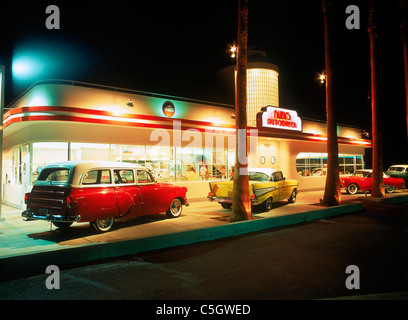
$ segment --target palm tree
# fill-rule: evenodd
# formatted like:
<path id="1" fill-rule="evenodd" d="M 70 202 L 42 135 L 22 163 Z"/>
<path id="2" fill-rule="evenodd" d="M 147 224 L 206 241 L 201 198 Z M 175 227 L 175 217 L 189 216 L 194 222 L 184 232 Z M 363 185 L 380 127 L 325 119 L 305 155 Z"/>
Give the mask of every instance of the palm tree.
<path id="1" fill-rule="evenodd" d="M 329 0 L 323 0 L 324 26 L 325 52 L 326 93 L 326 106 L 327 128 L 327 151 L 328 155 L 327 168 L 327 172 L 324 196 L 322 201 L 322 205 L 329 206 L 339 205 L 341 202 L 341 197 L 339 173 L 338 146 L 337 128 L 333 95 L 334 88 L 333 85 L 333 72 L 331 63 L 332 57 L 331 51 L 330 32 L 331 27 L 330 24 L 329 14 L 331 3 Z"/>
<path id="2" fill-rule="evenodd" d="M 406 101 L 405 105 L 406 113 L 407 135 L 407 140 L 408 138 L 408 23 L 407 19 L 408 11 L 408 0 L 400 0 L 398 1 L 400 5 L 402 10 L 401 29 L 401 40 L 403 44 L 404 69 L 405 75 L 405 87 Z"/>
<path id="3" fill-rule="evenodd" d="M 248 220 L 252 218 L 249 188 L 249 177 L 247 173 L 248 166 L 247 159 L 247 117 L 246 108 L 247 94 L 246 90 L 247 88 L 246 73 L 247 67 L 247 51 L 248 29 L 248 0 L 238 0 L 238 40 L 237 63 L 236 90 L 236 149 L 236 160 L 233 185 L 234 184 L 232 211 L 230 217 L 230 221 Z"/>
<path id="4" fill-rule="evenodd" d="M 372 118 L 372 190 L 371 197 L 382 198 L 385 196 L 385 190 L 383 186 L 383 175 L 382 152 L 381 136 L 379 123 L 380 117 L 379 110 L 377 86 L 376 63 L 376 41 L 377 35 L 374 17 L 374 8 L 373 1 L 369 0 L 368 11 L 368 30 L 370 41 L 370 55 L 371 77 L 371 96 Z"/>

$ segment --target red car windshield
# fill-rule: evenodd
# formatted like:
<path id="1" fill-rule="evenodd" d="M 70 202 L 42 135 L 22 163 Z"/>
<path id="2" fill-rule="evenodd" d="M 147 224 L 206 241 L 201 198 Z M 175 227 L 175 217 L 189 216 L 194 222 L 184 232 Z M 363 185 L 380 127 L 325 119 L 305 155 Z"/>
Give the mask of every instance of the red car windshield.
<path id="1" fill-rule="evenodd" d="M 405 168 L 403 167 L 391 167 L 387 170 L 390 172 L 404 172 L 405 170 Z"/>
<path id="2" fill-rule="evenodd" d="M 356 171 L 353 175 L 358 177 L 365 178 L 369 178 L 371 177 L 371 173 L 367 171 Z"/>

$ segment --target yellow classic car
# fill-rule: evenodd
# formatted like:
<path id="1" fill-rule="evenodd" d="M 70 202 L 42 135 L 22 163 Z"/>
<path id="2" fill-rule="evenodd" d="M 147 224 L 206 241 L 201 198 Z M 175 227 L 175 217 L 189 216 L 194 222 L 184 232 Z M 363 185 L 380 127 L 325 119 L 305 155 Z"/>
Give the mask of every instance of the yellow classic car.
<path id="1" fill-rule="evenodd" d="M 252 205 L 255 207 L 259 207 L 266 211 L 272 210 L 272 203 L 282 200 L 288 200 L 289 203 L 294 203 L 296 199 L 298 187 L 298 181 L 284 178 L 282 171 L 268 168 L 259 168 L 255 169 L 248 169 L 251 196 L 250 196 Z M 220 203 L 222 207 L 226 209 L 231 208 L 232 204 L 233 183 L 233 179 L 226 181 L 217 181 L 209 183 L 210 191 L 207 198 L 211 201 L 215 201 Z"/>

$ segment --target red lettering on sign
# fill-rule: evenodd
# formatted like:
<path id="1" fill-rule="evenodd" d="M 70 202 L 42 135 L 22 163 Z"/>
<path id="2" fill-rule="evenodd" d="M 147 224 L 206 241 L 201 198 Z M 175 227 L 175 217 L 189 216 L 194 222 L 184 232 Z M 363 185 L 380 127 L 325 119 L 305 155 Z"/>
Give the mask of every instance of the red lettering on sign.
<path id="1" fill-rule="evenodd" d="M 283 127 L 297 128 L 297 126 L 296 122 L 290 121 L 291 119 L 290 114 L 289 117 L 286 117 L 282 119 L 271 118 L 267 118 L 267 125 L 269 125 Z"/>
<path id="2" fill-rule="evenodd" d="M 297 115 L 295 111 L 268 106 L 262 115 L 262 126 L 267 127 L 271 127 L 301 131 L 302 127 L 301 119 Z"/>
<path id="3" fill-rule="evenodd" d="M 291 116 L 289 112 L 274 110 L 274 118 L 276 119 L 289 120 L 289 121 L 291 120 Z"/>

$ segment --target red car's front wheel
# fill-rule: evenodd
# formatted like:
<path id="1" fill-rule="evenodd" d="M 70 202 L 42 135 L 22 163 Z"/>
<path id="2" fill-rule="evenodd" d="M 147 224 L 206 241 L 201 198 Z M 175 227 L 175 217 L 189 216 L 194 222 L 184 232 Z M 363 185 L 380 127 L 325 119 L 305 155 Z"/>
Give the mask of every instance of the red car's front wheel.
<path id="1" fill-rule="evenodd" d="M 175 218 L 180 216 L 182 212 L 182 203 L 179 198 L 175 198 L 170 205 L 166 213 L 169 218 Z"/>
<path id="2" fill-rule="evenodd" d="M 348 185 L 346 189 L 348 193 L 353 195 L 357 193 L 359 189 L 357 184 L 353 183 L 349 184 L 351 185 Z"/>

